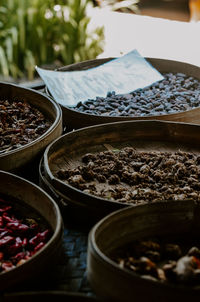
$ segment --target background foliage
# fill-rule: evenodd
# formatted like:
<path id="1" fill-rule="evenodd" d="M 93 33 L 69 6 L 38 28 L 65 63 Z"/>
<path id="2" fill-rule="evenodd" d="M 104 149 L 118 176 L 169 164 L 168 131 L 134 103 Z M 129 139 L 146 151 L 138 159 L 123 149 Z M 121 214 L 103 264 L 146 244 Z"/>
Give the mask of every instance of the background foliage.
<path id="1" fill-rule="evenodd" d="M 24 77 L 33 78 L 35 71 L 35 65 L 41 66 L 45 64 L 56 64 L 65 65 L 76 62 L 93 58 L 103 51 L 103 28 L 97 28 L 91 31 L 88 26 L 90 20 L 86 13 L 87 7 L 91 2 L 91 0 L 0 0 L 0 74 L 6 77 L 11 76 L 15 78 Z"/>
<path id="2" fill-rule="evenodd" d="M 139 0 L 95 0 L 100 7 L 106 7 L 110 9 L 110 10 L 122 12 L 129 13 L 139 13 L 139 9 L 137 4 L 139 3 Z"/>

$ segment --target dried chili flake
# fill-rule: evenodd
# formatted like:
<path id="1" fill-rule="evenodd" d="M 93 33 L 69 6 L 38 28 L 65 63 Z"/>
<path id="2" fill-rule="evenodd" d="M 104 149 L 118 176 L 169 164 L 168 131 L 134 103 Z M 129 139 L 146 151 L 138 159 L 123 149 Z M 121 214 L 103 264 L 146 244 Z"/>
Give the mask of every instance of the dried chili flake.
<path id="1" fill-rule="evenodd" d="M 51 232 L 49 229 L 42 229 L 35 219 L 31 218 L 18 218 L 15 214 L 13 206 L 6 201 L 0 198 L 0 271 L 7 271 L 17 266 L 22 264 L 29 259 L 43 247 L 48 240 L 50 236 Z"/>
<path id="2" fill-rule="evenodd" d="M 17 222 L 9 222 L 11 223 L 7 223 L 6 226 L 9 230 L 10 229 L 15 232 L 20 233 L 26 233 L 28 231 L 29 227 L 27 225 Z"/>
<path id="3" fill-rule="evenodd" d="M 10 261 L 4 261 L 1 266 L 1 267 L 3 271 L 7 271 L 14 268 L 15 267 L 14 264 Z"/>
<path id="4" fill-rule="evenodd" d="M 0 261 L 2 261 L 4 257 L 4 253 L 2 252 L 0 252 Z"/>
<path id="5" fill-rule="evenodd" d="M 4 212 L 2 216 L 3 222 L 6 223 L 10 223 L 15 222 L 17 221 L 13 218 L 15 217 L 11 217 L 7 215 L 9 214 L 6 212 Z"/>
<path id="6" fill-rule="evenodd" d="M 42 248 L 45 244 L 44 242 L 40 242 L 37 246 L 36 245 L 33 252 L 35 253 Z"/>
<path id="7" fill-rule="evenodd" d="M 0 212 L 5 212 L 10 210 L 11 208 L 11 206 L 5 206 L 7 205 L 4 206 L 0 208 Z"/>
<path id="8" fill-rule="evenodd" d="M 20 252 L 18 253 L 14 256 L 12 258 L 13 263 L 16 263 L 20 261 L 20 260 L 25 258 L 26 254 L 26 252 Z"/>
<path id="9" fill-rule="evenodd" d="M 49 230 L 45 230 L 44 232 L 40 233 L 39 233 L 35 236 L 29 240 L 29 243 L 30 245 L 35 247 L 38 243 L 45 241 L 46 241 L 49 235 Z"/>
<path id="10" fill-rule="evenodd" d="M 0 248 L 3 248 L 9 244 L 14 241 L 14 237 L 10 236 L 6 236 L 1 239 L 0 240 Z"/>

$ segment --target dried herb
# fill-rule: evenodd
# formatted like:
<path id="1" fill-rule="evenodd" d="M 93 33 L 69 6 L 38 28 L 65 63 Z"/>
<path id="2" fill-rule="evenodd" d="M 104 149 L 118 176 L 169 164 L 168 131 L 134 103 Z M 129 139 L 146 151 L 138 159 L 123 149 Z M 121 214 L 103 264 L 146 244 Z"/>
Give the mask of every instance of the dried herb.
<path id="1" fill-rule="evenodd" d="M 0 154 L 10 151 L 25 145 L 33 141 L 39 137 L 47 131 L 51 124 L 37 108 L 35 108 L 28 103 L 20 100 L 15 101 L 5 100 L 0 100 Z"/>

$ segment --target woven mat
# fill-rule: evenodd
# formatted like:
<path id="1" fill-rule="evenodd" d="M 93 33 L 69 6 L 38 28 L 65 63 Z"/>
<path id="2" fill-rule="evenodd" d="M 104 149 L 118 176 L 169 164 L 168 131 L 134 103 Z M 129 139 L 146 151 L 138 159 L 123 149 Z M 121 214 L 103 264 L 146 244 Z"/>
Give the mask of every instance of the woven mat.
<path id="1" fill-rule="evenodd" d="M 29 283 L 26 285 L 18 286 L 16 291 L 42 291 L 46 290 L 57 291 L 62 291 L 75 292 L 85 294 L 91 296 L 95 296 L 91 289 L 87 280 L 86 273 L 87 244 L 87 239 L 89 231 L 89 227 L 73 225 L 67 225 L 66 221 L 66 217 L 63 217 L 64 223 L 65 223 L 64 230 L 63 244 L 61 254 L 58 261 L 58 264 L 47 272 L 37 284 L 33 284 Z M 38 185 L 38 175 L 33 177 L 29 176 L 23 176 Z M 44 89 L 39 87 L 39 91 L 44 93 Z M 64 133 L 68 132 L 67 126 L 64 129 Z"/>
<path id="2" fill-rule="evenodd" d="M 60 290 L 76 292 L 84 293 L 92 295 L 92 291 L 88 283 L 86 276 L 86 269 L 87 247 L 87 238 L 88 234 L 85 230 L 84 232 L 79 230 L 69 228 L 69 227 L 65 226 L 64 232 L 63 247 L 59 261 L 58 265 L 52 270 L 52 274 L 48 277 L 50 283 L 47 284 L 47 289 L 56 290 Z"/>
<path id="3" fill-rule="evenodd" d="M 38 280 L 29 281 L 25 284 L 17 285 L 17 287 L 5 292 L 25 292 L 32 291 L 36 292 L 43 291 L 61 291 L 85 294 L 85 295 L 95 297 L 95 295 L 92 291 L 87 280 L 86 273 L 87 244 L 88 230 L 83 231 L 77 228 L 73 228 L 65 225 L 64 229 L 64 233 L 62 247 L 60 254 L 58 258 L 58 263 L 51 267 L 51 263 L 49 263 L 49 268 L 40 276 L 38 276 Z"/>

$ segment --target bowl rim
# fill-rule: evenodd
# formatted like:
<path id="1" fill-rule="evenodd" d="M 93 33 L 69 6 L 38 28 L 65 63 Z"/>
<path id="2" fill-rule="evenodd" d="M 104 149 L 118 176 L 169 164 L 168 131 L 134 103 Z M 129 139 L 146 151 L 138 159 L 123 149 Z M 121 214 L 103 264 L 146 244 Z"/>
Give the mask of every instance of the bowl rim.
<path id="1" fill-rule="evenodd" d="M 36 90 L 29 88 L 23 87 L 19 85 L 10 83 L 2 82 L 0 82 L 0 85 L 13 87 L 19 89 L 28 91 L 34 94 L 39 95 L 43 98 L 48 100 L 48 102 L 52 104 L 54 107 L 55 112 L 56 110 L 56 117 L 55 119 L 49 128 L 40 136 L 34 140 L 24 145 L 13 150 L 8 151 L 4 153 L 0 154 L 0 159 L 3 158 L 4 158 L 12 154 L 15 154 L 30 147 L 34 145 L 44 138 L 45 137 L 50 135 L 51 133 L 56 127 L 62 119 L 62 111 L 60 105 L 53 99 L 49 96 Z"/>
<path id="2" fill-rule="evenodd" d="M 39 255 L 45 254 L 47 248 L 52 246 L 52 245 L 56 239 L 56 238 L 60 238 L 62 236 L 63 228 L 63 222 L 61 214 L 58 206 L 51 196 L 45 192 L 42 188 L 28 180 L 21 177 L 12 173 L 1 170 L 0 171 L 0 175 L 7 175 L 12 177 L 12 178 L 20 180 L 21 182 L 25 182 L 29 185 L 33 186 L 38 190 L 44 195 L 47 197 L 53 207 L 51 210 L 55 217 L 56 223 L 55 229 L 51 231 L 53 231 L 53 233 L 51 237 L 40 250 L 28 259 L 27 258 L 26 262 L 8 271 L 4 271 L 0 273 L 0 279 L 2 278 L 1 277 L 13 272 L 13 271 L 17 272 L 18 270 L 20 271 L 22 267 L 28 263 L 31 263 L 36 257 L 37 259 Z M 22 200 L 21 199 L 22 203 L 26 203 Z M 32 208 L 37 211 L 37 210 L 30 206 Z M 40 217 L 40 212 L 39 215 Z"/>
<path id="3" fill-rule="evenodd" d="M 75 106 L 71 106 L 63 105 L 58 103 L 61 107 L 62 108 L 67 111 L 71 111 L 76 114 L 78 119 L 78 115 L 83 116 L 88 116 L 100 121 L 103 119 L 107 119 L 111 121 L 108 122 L 112 122 L 113 119 L 119 119 L 119 121 L 126 121 L 131 119 L 140 120 L 138 119 L 143 119 L 147 120 L 148 118 L 152 119 L 156 119 L 162 117 L 173 117 L 180 114 L 189 112 L 195 110 L 200 109 L 200 105 L 197 107 L 192 108 L 187 110 L 168 114 L 155 115 L 137 116 L 115 116 L 97 115 L 89 113 L 82 112 L 77 110 L 73 108 Z M 119 58 L 117 57 L 108 57 L 106 58 L 101 58 L 89 60 L 86 60 L 81 62 L 63 66 L 54 70 L 54 71 L 58 72 L 73 71 L 77 71 L 75 70 L 71 70 L 71 67 L 88 64 L 94 62 L 103 62 L 95 67 L 97 67 L 104 64 L 109 61 L 112 60 Z M 151 60 L 162 61 L 170 62 L 171 63 L 176 63 L 190 67 L 197 68 L 198 68 L 200 72 L 200 66 L 186 62 L 177 60 L 163 58 L 155 57 L 144 57 L 152 66 Z M 47 85 L 45 85 L 45 92 L 47 96 L 54 100 L 54 99 L 49 90 L 48 89 Z M 66 70 L 66 68 L 70 68 L 70 70 Z"/>
<path id="4" fill-rule="evenodd" d="M 91 197 L 99 202 L 100 201 L 105 202 L 109 202 L 110 205 L 119 205 L 119 207 L 121 207 L 126 208 L 130 206 L 134 206 L 134 204 L 129 204 L 120 202 L 113 200 L 109 200 L 102 197 L 86 193 L 78 189 L 54 176 L 49 166 L 49 153 L 51 149 L 54 144 L 56 145 L 58 141 L 63 139 L 67 136 L 76 134 L 78 131 L 78 133 L 83 132 L 88 129 L 93 129 L 103 127 L 111 127 L 112 125 L 134 123 L 143 123 L 150 124 L 148 123 L 155 124 L 168 124 L 177 125 L 175 124 L 194 127 L 199 127 L 200 130 L 200 124 L 188 123 L 172 121 L 159 120 L 155 120 L 151 119 L 153 120 L 132 120 L 120 121 L 109 123 L 98 124 L 81 128 L 74 130 L 71 131 L 62 135 L 50 143 L 46 148 L 43 154 L 43 164 L 47 173 L 48 179 L 50 179 L 50 184 L 52 181 L 52 186 L 56 183 L 67 186 L 70 190 L 74 190 L 78 194 L 82 194 L 87 197 L 87 195 L 90 199 Z M 55 188 L 58 192 L 59 194 L 59 191 Z"/>
<path id="5" fill-rule="evenodd" d="M 144 278 L 136 273 L 125 268 L 121 268 L 118 264 L 103 252 L 99 247 L 96 241 L 96 234 L 99 228 L 104 224 L 109 224 L 110 219 L 118 217 L 122 214 L 129 212 L 134 215 L 135 207 L 130 207 L 120 209 L 111 213 L 104 217 L 95 224 L 90 231 L 88 237 L 88 247 L 87 266 L 87 270 L 88 268 L 89 258 L 91 255 L 96 258 L 101 262 L 103 266 L 109 267 L 109 269 L 122 275 L 122 276 L 139 280 L 145 283 L 155 286 L 163 288 L 167 288 L 182 291 L 193 291 L 200 292 L 200 284 L 196 286 L 190 287 L 183 284 L 163 283 L 158 280 L 153 280 Z M 137 205 L 137 209 L 146 207 L 148 211 L 148 208 L 150 205 L 151 209 L 156 208 L 163 204 L 163 201 L 160 201 L 152 204 Z M 189 201 L 185 200 L 186 201 L 176 201 L 177 204 L 183 204 L 187 205 Z M 196 205 L 195 201 L 190 201 L 194 212 L 194 208 Z M 166 201 L 168 204 L 168 206 L 176 204 L 173 201 Z"/>

